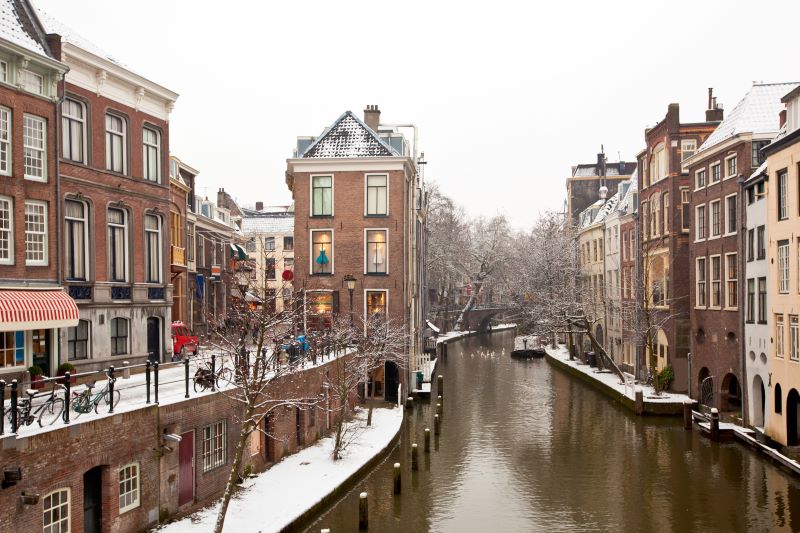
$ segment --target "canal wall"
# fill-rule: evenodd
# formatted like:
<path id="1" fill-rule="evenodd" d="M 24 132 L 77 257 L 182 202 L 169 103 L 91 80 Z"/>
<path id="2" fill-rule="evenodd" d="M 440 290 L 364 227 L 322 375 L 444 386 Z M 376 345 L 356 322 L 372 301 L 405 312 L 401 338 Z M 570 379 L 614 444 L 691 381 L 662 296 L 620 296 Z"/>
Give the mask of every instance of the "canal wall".
<path id="1" fill-rule="evenodd" d="M 634 389 L 619 382 L 618 376 L 612 373 L 604 373 L 596 372 L 593 368 L 583 364 L 576 360 L 570 360 L 567 350 L 563 348 L 554 349 L 547 347 L 546 352 L 546 359 L 551 365 L 580 380 L 621 404 L 632 412 L 636 412 Z M 683 403 L 687 396 L 669 393 L 664 393 L 659 397 L 643 396 L 643 404 L 642 415 L 672 416 L 683 416 Z"/>

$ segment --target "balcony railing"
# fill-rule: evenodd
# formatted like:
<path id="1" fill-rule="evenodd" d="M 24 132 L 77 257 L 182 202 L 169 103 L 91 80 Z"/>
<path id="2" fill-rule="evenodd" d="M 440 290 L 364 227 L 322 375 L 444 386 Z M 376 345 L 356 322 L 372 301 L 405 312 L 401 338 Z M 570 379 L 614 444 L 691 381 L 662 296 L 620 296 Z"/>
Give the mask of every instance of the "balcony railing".
<path id="1" fill-rule="evenodd" d="M 171 248 L 171 264 L 186 267 L 185 252 L 185 248 L 179 247 L 172 245 Z"/>

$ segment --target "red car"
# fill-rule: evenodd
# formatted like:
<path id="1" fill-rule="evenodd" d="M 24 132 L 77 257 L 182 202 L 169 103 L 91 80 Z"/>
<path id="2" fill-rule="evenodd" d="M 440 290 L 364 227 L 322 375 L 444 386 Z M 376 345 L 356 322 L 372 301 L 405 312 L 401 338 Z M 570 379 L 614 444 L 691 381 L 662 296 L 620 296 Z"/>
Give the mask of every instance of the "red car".
<path id="1" fill-rule="evenodd" d="M 176 355 L 184 356 L 188 353 L 197 354 L 198 346 L 198 337 L 192 334 L 188 327 L 182 322 L 178 321 L 173 323 L 171 328 L 173 347 L 173 353 Z"/>

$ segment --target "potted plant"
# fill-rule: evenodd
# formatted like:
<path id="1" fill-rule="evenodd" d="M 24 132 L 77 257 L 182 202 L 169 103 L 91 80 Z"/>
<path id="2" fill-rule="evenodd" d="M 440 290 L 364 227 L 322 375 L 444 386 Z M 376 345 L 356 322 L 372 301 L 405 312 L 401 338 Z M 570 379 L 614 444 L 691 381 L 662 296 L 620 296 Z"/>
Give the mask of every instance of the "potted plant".
<path id="1" fill-rule="evenodd" d="M 60 364 L 57 370 L 57 376 L 64 376 L 66 372 L 71 372 L 69 373 L 74 374 L 76 369 L 75 366 L 70 363 L 65 362 Z M 76 382 L 76 378 L 72 375 L 69 380 L 71 384 Z M 66 380 L 61 380 L 62 384 Z"/>
<path id="2" fill-rule="evenodd" d="M 44 382 L 43 369 L 37 365 L 33 365 L 28 368 L 28 372 L 30 376 L 30 385 L 32 389 L 40 389 L 44 387 Z"/>

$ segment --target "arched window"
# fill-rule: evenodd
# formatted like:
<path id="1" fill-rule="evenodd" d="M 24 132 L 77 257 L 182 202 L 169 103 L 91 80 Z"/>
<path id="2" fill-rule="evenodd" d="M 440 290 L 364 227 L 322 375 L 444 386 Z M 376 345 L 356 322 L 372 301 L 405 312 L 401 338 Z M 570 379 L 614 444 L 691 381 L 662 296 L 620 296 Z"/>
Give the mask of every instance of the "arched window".
<path id="1" fill-rule="evenodd" d="M 775 392 L 774 405 L 775 413 L 780 414 L 782 413 L 782 392 L 780 384 L 776 384 L 775 388 Z"/>
<path id="2" fill-rule="evenodd" d="M 161 283 L 162 277 L 161 230 L 161 226 L 162 222 L 160 217 L 148 213 L 145 217 L 145 270 L 147 283 Z"/>
<path id="3" fill-rule="evenodd" d="M 120 355 L 128 353 L 129 327 L 129 320 L 122 318 L 115 318 L 111 320 L 111 351 L 112 355 Z"/>
<path id="4" fill-rule="evenodd" d="M 89 211 L 88 206 L 85 202 L 74 200 L 66 200 L 64 206 L 65 227 L 64 244 L 65 263 L 64 268 L 65 279 L 83 281 L 88 280 L 88 217 Z"/>
<path id="5" fill-rule="evenodd" d="M 63 488 L 50 493 L 42 498 L 43 510 L 43 531 L 46 533 L 55 533 L 63 531 L 70 531 L 70 488 Z"/>
<path id="6" fill-rule="evenodd" d="M 660 198 L 658 194 L 654 194 L 651 198 L 651 213 L 650 222 L 651 226 L 650 231 L 651 236 L 655 236 L 659 235 L 659 225 L 660 203 Z"/>
<path id="7" fill-rule="evenodd" d="M 667 235 L 669 231 L 669 193 L 664 193 L 662 202 L 663 206 L 663 234 Z"/>
<path id="8" fill-rule="evenodd" d="M 113 282 L 124 282 L 128 280 L 128 214 L 126 210 L 115 208 L 109 208 L 107 212 L 107 237 L 109 280 Z"/>

